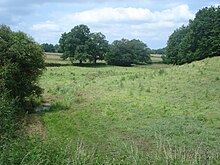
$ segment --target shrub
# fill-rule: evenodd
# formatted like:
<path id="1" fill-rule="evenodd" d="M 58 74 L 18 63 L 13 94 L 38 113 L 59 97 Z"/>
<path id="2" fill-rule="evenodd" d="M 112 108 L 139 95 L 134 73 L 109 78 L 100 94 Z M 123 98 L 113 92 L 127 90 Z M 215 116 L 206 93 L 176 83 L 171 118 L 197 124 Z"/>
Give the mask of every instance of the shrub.
<path id="1" fill-rule="evenodd" d="M 0 129 L 0 152 L 5 146 L 5 145 L 9 140 L 10 139 L 16 135 L 17 124 L 16 119 L 16 112 L 18 109 L 18 107 L 16 105 L 16 100 L 8 100 L 7 93 L 8 92 L 2 92 L 4 93 L 0 93 Z"/>
<path id="2" fill-rule="evenodd" d="M 14 32 L 8 27 L 4 25 L 0 25 L 0 66 L 1 64 L 0 73 L 0 93 L 2 93 L 4 88 L 8 91 L 8 95 L 11 100 L 16 99 L 18 100 L 20 105 L 24 106 L 25 99 L 35 96 L 39 96 L 42 91 L 38 84 L 38 79 L 42 72 L 44 68 L 44 55 L 41 46 L 36 43 L 32 38 L 28 37 L 25 33 L 21 32 Z"/>

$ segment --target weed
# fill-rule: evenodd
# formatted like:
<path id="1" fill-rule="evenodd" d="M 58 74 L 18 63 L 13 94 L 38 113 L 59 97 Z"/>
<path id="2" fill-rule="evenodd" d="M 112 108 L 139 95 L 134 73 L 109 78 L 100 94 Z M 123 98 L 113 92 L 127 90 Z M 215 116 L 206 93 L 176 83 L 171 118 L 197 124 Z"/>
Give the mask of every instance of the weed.
<path id="1" fill-rule="evenodd" d="M 164 69 L 160 69 L 158 73 L 160 75 L 166 74 L 166 71 Z"/>

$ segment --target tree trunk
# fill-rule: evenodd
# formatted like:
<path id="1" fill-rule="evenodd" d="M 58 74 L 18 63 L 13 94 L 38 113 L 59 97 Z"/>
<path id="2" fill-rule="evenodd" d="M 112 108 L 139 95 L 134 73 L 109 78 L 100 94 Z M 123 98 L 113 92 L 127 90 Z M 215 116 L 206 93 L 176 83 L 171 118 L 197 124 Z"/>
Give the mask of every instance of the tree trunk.
<path id="1" fill-rule="evenodd" d="M 95 58 L 93 62 L 95 65 L 97 60 L 97 59 Z"/>

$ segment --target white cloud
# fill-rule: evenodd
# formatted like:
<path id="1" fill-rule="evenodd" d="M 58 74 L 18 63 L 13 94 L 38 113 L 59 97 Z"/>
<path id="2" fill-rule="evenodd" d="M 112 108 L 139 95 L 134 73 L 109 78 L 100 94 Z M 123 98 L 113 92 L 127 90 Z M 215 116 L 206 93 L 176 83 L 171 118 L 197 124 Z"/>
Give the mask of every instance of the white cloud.
<path id="1" fill-rule="evenodd" d="M 187 23 L 189 19 L 193 19 L 194 15 L 189 9 L 188 5 L 178 5 L 167 10 L 157 11 L 153 11 L 147 8 L 139 8 L 131 7 L 119 8 L 107 7 L 99 8 L 66 14 L 56 15 L 50 19 L 52 21 L 47 21 L 34 24 L 31 26 L 30 31 L 33 31 L 33 37 L 39 42 L 47 42 L 52 43 L 50 40 L 53 40 L 54 43 L 58 42 L 59 38 L 62 33 L 70 31 L 73 27 L 80 24 L 84 24 L 88 25 L 93 32 L 101 32 L 106 35 L 107 39 L 111 42 L 118 39 L 124 38 L 131 39 L 136 38 L 141 40 L 148 44 L 151 47 L 155 47 L 152 45 L 165 45 L 166 41 L 168 37 L 173 31 L 175 29 L 181 25 Z"/>
<path id="2" fill-rule="evenodd" d="M 53 23 L 55 22 L 47 21 L 46 22 L 38 23 L 39 24 L 34 24 L 31 28 L 32 30 L 36 30 L 49 31 L 60 31 L 60 29 L 59 24 Z"/>
<path id="3" fill-rule="evenodd" d="M 121 22 L 122 21 L 129 21 L 127 20 L 134 21 L 140 21 L 147 17 L 152 17 L 151 14 L 150 10 L 141 8 L 112 8 L 108 7 L 110 8 L 106 8 L 96 9 L 90 10 L 77 13 L 75 13 L 68 15 L 67 19 L 78 21 L 81 21 L 87 23 L 108 22 L 111 21 Z"/>
<path id="4" fill-rule="evenodd" d="M 66 16 L 66 20 L 84 23 L 89 23 L 110 22 L 145 22 L 176 21 L 184 21 L 194 17 L 194 15 L 190 12 L 189 7 L 186 5 L 181 5 L 171 9 L 162 11 L 160 12 L 153 12 L 150 10 L 146 8 L 131 8 L 133 7 L 125 8 L 114 8 L 108 7 L 106 8 L 94 9 L 76 13 L 70 14 Z"/>

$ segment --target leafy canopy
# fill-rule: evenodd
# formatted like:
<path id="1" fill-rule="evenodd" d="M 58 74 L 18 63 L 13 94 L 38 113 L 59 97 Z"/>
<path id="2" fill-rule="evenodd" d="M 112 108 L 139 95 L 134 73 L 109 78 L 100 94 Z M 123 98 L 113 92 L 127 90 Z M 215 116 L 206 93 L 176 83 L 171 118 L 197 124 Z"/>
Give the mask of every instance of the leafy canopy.
<path id="1" fill-rule="evenodd" d="M 67 33 L 63 33 L 59 41 L 62 51 L 64 52 L 62 58 L 65 59 L 69 58 L 72 62 L 75 60 L 79 60 L 80 63 L 87 60 L 96 63 L 97 60 L 103 60 L 104 56 L 104 55 L 108 50 L 108 43 L 103 34 L 99 32 L 100 33 L 90 33 L 90 29 L 85 25 L 79 25 L 74 27 L 71 31 Z"/>
<path id="2" fill-rule="evenodd" d="M 198 11 L 194 20 L 190 20 L 189 25 L 185 27 L 184 26 L 174 31 L 174 32 L 169 38 L 167 43 L 166 56 L 164 56 L 165 62 L 173 64 L 182 64 L 191 62 L 196 60 L 200 60 L 208 57 L 219 56 L 220 54 L 220 6 L 216 7 L 207 7 L 202 9 Z"/>
<path id="3" fill-rule="evenodd" d="M 136 64 L 141 62 L 144 63 L 150 62 L 150 49 L 147 47 L 148 46 L 139 40 L 132 39 L 134 40 L 121 39 L 123 40 L 117 40 L 112 43 L 110 47 L 110 50 L 106 56 L 105 60 L 106 60 L 108 64 L 114 65 L 125 66 L 129 66 L 132 64 Z"/>

